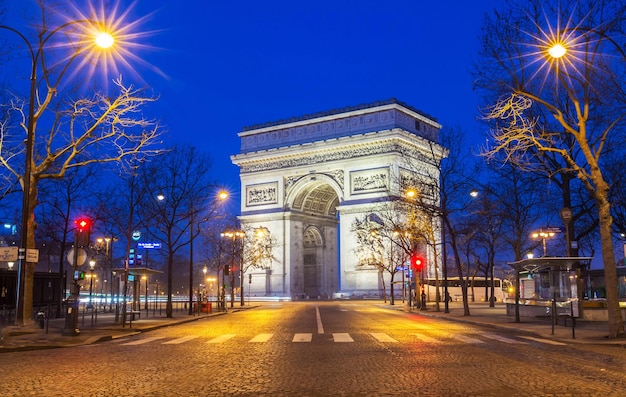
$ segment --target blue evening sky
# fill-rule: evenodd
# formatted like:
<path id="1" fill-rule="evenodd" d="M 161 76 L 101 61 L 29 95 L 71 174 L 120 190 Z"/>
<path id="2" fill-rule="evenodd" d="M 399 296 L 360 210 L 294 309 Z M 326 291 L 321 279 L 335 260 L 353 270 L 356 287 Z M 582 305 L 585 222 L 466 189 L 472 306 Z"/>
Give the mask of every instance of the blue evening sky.
<path id="1" fill-rule="evenodd" d="M 392 98 L 396 98 L 432 116 L 445 126 L 461 127 L 472 141 L 478 142 L 483 133 L 477 120 L 478 96 L 473 92 L 470 72 L 479 46 L 479 34 L 484 14 L 502 1 L 492 0 L 447 0 L 433 1 L 405 0 L 225 1 L 203 0 L 118 0 L 117 16 L 129 9 L 124 23 L 141 20 L 131 31 L 141 34 L 132 41 L 151 47 L 131 50 L 146 63 L 131 60 L 135 73 L 122 71 L 126 82 L 153 89 L 160 99 L 150 110 L 170 130 L 166 142 L 192 144 L 211 154 L 215 178 L 228 186 L 236 196 L 239 192 L 238 169 L 230 162 L 230 156 L 239 152 L 239 133 L 242 127 Z M 0 3 L 9 10 L 3 22 L 19 29 L 27 29 L 25 19 L 36 17 L 33 0 Z M 88 14 L 87 2 L 74 1 L 75 7 Z M 111 7 L 117 1 L 103 1 Z"/>
<path id="2" fill-rule="evenodd" d="M 482 137 L 481 126 L 476 122 L 478 99 L 473 91 L 470 71 L 477 52 L 483 15 L 497 4 L 496 0 L 465 1 L 371 0 L 347 1 L 336 0 L 296 1 L 211 1 L 207 0 L 155 1 L 141 0 L 133 11 L 156 12 L 145 24 L 146 30 L 162 30 L 146 40 L 162 50 L 144 52 L 144 57 L 161 70 L 168 78 L 148 73 L 145 80 L 162 96 L 158 108 L 162 119 L 177 142 L 191 143 L 209 151 L 213 159 L 216 176 L 235 189 L 239 189 L 238 170 L 229 160 L 239 149 L 238 132 L 245 126 L 386 99 L 394 97 L 436 118 L 441 124 L 462 127 L 470 138 Z"/>

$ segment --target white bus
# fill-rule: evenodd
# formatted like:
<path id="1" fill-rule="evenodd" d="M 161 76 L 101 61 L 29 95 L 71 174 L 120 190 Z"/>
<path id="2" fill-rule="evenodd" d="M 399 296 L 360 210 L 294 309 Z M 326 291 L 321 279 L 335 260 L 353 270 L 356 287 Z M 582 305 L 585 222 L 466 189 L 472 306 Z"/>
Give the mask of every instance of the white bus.
<path id="1" fill-rule="evenodd" d="M 476 277 L 466 279 L 468 287 L 468 300 L 478 302 L 488 302 L 491 291 L 491 278 L 480 277 Z M 452 301 L 462 301 L 462 292 L 459 277 L 448 277 L 448 293 Z M 500 278 L 494 278 L 494 294 L 496 301 L 501 302 L 508 294 L 507 287 Z M 436 279 L 425 279 L 425 291 L 428 301 L 436 301 Z M 439 279 L 440 299 L 443 300 L 444 292 L 444 284 L 443 279 Z"/>

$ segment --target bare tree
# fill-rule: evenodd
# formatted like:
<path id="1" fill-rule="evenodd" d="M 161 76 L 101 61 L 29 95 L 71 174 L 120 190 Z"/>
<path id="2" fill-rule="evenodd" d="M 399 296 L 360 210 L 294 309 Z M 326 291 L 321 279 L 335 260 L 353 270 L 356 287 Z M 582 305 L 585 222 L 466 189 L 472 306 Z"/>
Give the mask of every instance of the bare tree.
<path id="1" fill-rule="evenodd" d="M 240 304 L 244 307 L 244 283 L 243 276 L 250 270 L 270 269 L 273 261 L 278 259 L 274 255 L 274 250 L 278 245 L 278 239 L 272 234 L 270 230 L 265 227 L 261 227 L 251 228 L 246 225 L 242 225 L 245 236 L 243 242 L 243 257 L 241 261 L 241 274 L 242 278 L 240 281 Z M 252 276 L 250 272 L 249 277 L 250 282 Z"/>
<path id="2" fill-rule="evenodd" d="M 44 2 L 40 0 L 41 21 L 36 33 L 37 40 L 32 44 L 24 34 L 9 26 L 0 25 L 0 29 L 14 33 L 12 37 L 21 40 L 21 45 L 29 48 L 31 66 L 29 95 L 25 97 L 15 94 L 9 98 L 4 116 L 10 123 L 0 143 L 0 164 L 20 182 L 24 193 L 22 216 L 22 224 L 26 226 L 22 232 L 22 248 L 35 249 L 35 211 L 37 207 L 39 183 L 43 180 L 64 178 L 69 170 L 96 163 L 123 162 L 127 157 L 140 155 L 146 157 L 159 151 L 154 145 L 160 143 L 161 128 L 158 122 L 144 116 L 144 109 L 157 99 L 130 85 L 124 84 L 121 77 L 114 80 L 115 92 L 98 92 L 83 96 L 77 91 L 70 91 L 64 79 L 71 72 L 77 77 L 80 66 L 96 60 L 92 41 L 86 40 L 79 30 L 92 22 L 86 19 L 67 22 L 54 20 L 54 13 L 48 13 Z M 18 300 L 17 322 L 31 321 L 35 263 L 24 261 L 24 265 L 20 266 L 20 296 Z M 64 46 L 59 46 L 58 39 L 62 36 L 67 40 Z"/>
<path id="3" fill-rule="evenodd" d="M 359 266 L 378 269 L 381 276 L 381 281 L 383 288 L 383 295 L 386 303 L 386 289 L 384 279 L 384 274 L 389 273 L 390 297 L 390 304 L 395 305 L 395 278 L 398 273 L 403 272 L 411 255 L 416 251 L 418 242 L 423 232 L 416 233 L 417 228 L 416 216 L 411 217 L 410 208 L 399 199 L 372 207 L 368 214 L 361 218 L 357 218 L 350 227 L 355 236 L 357 243 L 354 251 L 359 261 Z"/>
<path id="4" fill-rule="evenodd" d="M 211 160 L 191 146 L 177 147 L 159 156 L 158 160 L 144 165 L 138 170 L 138 182 L 142 190 L 147 192 L 138 213 L 138 218 L 150 234 L 162 241 L 167 258 L 167 297 L 166 316 L 172 318 L 172 299 L 175 255 L 180 251 L 187 250 L 200 233 L 200 228 L 194 226 L 214 215 L 219 208 L 218 190 L 210 178 Z M 193 268 L 192 255 L 190 267 Z"/>
<path id="5" fill-rule="evenodd" d="M 433 155 L 429 157 L 433 163 L 429 164 L 436 169 L 439 180 L 432 180 L 428 182 L 437 205 L 433 205 L 432 199 L 417 201 L 418 208 L 441 220 L 442 240 L 442 255 L 444 278 L 447 278 L 448 259 L 447 250 L 448 245 L 452 252 L 452 256 L 460 282 L 465 316 L 470 316 L 468 300 L 468 286 L 467 281 L 468 269 L 464 264 L 461 255 L 462 242 L 468 239 L 472 231 L 468 223 L 468 216 L 471 212 L 470 206 L 471 202 L 470 192 L 479 184 L 474 178 L 476 174 L 476 165 L 468 150 L 463 132 L 457 128 L 446 128 L 441 131 L 441 147 L 432 145 Z M 439 152 L 442 147 L 446 147 L 446 156 Z M 446 308 L 448 300 L 445 296 Z"/>
<path id="6" fill-rule="evenodd" d="M 485 19 L 482 58 L 477 83 L 491 93 L 491 106 L 486 113 L 486 118 L 491 121 L 491 146 L 484 152 L 488 156 L 499 154 L 522 169 L 533 170 L 536 163 L 533 153 L 549 154 L 561 159 L 562 171 L 576 176 L 583 184 L 595 201 L 598 217 L 607 293 L 610 338 L 623 337 L 625 333 L 619 303 L 615 257 L 613 249 L 611 204 L 609 192 L 611 182 L 608 178 L 603 161 L 605 156 L 624 142 L 625 82 L 624 24 L 626 20 L 626 3 L 622 0 L 561 2 L 548 4 L 540 0 L 509 2 L 508 8 Z M 538 118 L 538 108 L 548 114 L 549 118 Z"/>

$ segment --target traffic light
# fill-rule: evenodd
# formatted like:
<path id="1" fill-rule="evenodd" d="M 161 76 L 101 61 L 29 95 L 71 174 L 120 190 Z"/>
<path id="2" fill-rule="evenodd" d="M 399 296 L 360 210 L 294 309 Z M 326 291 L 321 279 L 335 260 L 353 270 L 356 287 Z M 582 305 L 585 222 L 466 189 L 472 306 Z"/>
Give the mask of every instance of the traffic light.
<path id="1" fill-rule="evenodd" d="M 229 265 L 225 265 L 224 268 L 224 275 L 229 275 L 230 271 L 230 267 Z"/>
<path id="2" fill-rule="evenodd" d="M 411 267 L 413 271 L 417 272 L 422 270 L 425 264 L 425 263 L 424 259 L 420 256 L 414 253 L 411 257 Z"/>
<path id="3" fill-rule="evenodd" d="M 75 243 L 77 247 L 88 246 L 90 242 L 91 219 L 84 217 L 76 219 L 75 222 L 76 239 Z"/>

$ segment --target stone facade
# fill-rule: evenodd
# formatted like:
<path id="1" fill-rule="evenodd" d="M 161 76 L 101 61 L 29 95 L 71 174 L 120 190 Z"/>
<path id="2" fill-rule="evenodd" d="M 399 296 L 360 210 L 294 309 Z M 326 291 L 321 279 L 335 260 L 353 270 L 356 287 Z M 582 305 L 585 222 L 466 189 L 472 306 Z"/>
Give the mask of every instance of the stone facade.
<path id="1" fill-rule="evenodd" d="M 355 240 L 349 231 L 355 219 L 366 216 L 376 202 L 383 202 L 391 196 L 399 194 L 401 180 L 420 173 L 438 177 L 437 170 L 426 162 L 441 126 L 432 119 L 397 101 L 392 100 L 308 116 L 286 121 L 247 128 L 240 132 L 241 152 L 230 159 L 240 168 L 241 192 L 241 222 L 249 227 L 266 227 L 278 242 L 271 269 L 254 269 L 250 290 L 251 296 L 274 296 L 294 299 L 307 298 L 328 298 L 339 295 L 380 294 L 380 275 L 376 269 L 359 266 L 354 254 Z M 405 165 L 410 157 L 412 164 L 422 164 L 416 169 Z"/>

